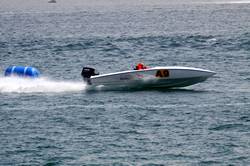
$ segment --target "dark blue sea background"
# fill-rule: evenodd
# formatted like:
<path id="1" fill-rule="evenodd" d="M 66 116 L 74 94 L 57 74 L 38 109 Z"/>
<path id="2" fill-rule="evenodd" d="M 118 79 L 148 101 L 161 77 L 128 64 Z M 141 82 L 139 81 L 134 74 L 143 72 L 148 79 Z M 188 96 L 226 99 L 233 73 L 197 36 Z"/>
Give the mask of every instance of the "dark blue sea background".
<path id="1" fill-rule="evenodd" d="M 0 165 L 42 165 L 46 166 L 63 165 L 172 165 L 250 165 L 250 1 L 194 1 L 188 0 L 182 1 L 144 0 L 140 1 L 124 0 L 113 1 L 109 0 L 57 0 L 57 3 L 50 3 L 46 0 L 0 0 L 0 161 Z M 169 90 L 165 89 L 132 91 L 87 91 L 80 75 L 83 66 L 90 66 L 98 69 L 100 73 L 106 73 L 131 69 L 137 62 L 143 62 L 149 66 L 170 66 L 174 65 L 192 67 L 197 67 L 215 71 L 217 74 L 205 82 L 185 88 Z M 4 77 L 4 70 L 10 65 L 26 65 L 33 66 L 40 70 L 42 74 L 41 78 L 37 80 L 30 80 Z"/>

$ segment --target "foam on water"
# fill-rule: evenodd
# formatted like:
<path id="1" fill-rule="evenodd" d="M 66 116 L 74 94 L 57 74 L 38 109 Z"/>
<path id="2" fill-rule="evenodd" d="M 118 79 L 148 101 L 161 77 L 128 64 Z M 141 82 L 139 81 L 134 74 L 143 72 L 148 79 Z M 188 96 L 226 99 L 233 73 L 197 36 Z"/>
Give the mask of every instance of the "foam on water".
<path id="1" fill-rule="evenodd" d="M 86 85 L 82 82 L 64 81 L 60 81 L 52 80 L 48 78 L 44 78 L 32 79 L 27 78 L 11 77 L 0 77 L 0 93 L 57 93 L 64 92 L 81 91 L 86 89 Z"/>
<path id="2" fill-rule="evenodd" d="M 207 2 L 209 3 L 222 4 L 249 4 L 250 2 L 249 0 L 237 0 L 239 1 L 235 0 L 237 1 L 217 1 Z"/>

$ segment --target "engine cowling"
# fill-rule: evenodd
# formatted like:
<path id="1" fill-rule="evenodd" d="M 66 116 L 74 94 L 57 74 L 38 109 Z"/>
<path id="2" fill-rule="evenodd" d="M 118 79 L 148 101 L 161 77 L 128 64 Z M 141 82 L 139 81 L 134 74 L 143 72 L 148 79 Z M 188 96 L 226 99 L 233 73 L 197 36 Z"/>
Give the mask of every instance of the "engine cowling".
<path id="1" fill-rule="evenodd" d="M 84 81 L 88 83 L 86 84 L 91 84 L 91 79 L 90 81 L 91 76 L 99 75 L 99 73 L 93 68 L 87 67 L 83 67 L 81 74 L 83 78 Z"/>

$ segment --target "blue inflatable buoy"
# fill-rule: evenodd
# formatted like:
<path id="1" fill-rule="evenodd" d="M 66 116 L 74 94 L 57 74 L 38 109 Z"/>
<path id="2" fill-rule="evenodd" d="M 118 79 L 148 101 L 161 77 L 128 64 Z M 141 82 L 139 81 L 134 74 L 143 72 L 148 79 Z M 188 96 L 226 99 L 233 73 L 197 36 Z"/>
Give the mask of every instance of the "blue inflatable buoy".
<path id="1" fill-rule="evenodd" d="M 13 76 L 26 77 L 35 78 L 39 77 L 40 73 L 36 68 L 28 66 L 9 66 L 5 71 L 5 76 Z"/>

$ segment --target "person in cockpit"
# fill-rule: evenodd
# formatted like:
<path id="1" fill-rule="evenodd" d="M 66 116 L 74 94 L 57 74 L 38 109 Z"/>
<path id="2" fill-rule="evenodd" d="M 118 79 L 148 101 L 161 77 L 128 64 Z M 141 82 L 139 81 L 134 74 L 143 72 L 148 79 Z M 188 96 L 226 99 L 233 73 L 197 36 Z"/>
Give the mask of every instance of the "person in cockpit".
<path id="1" fill-rule="evenodd" d="M 143 63 L 139 63 L 135 66 L 134 70 L 140 70 L 147 69 L 147 68 Z"/>

